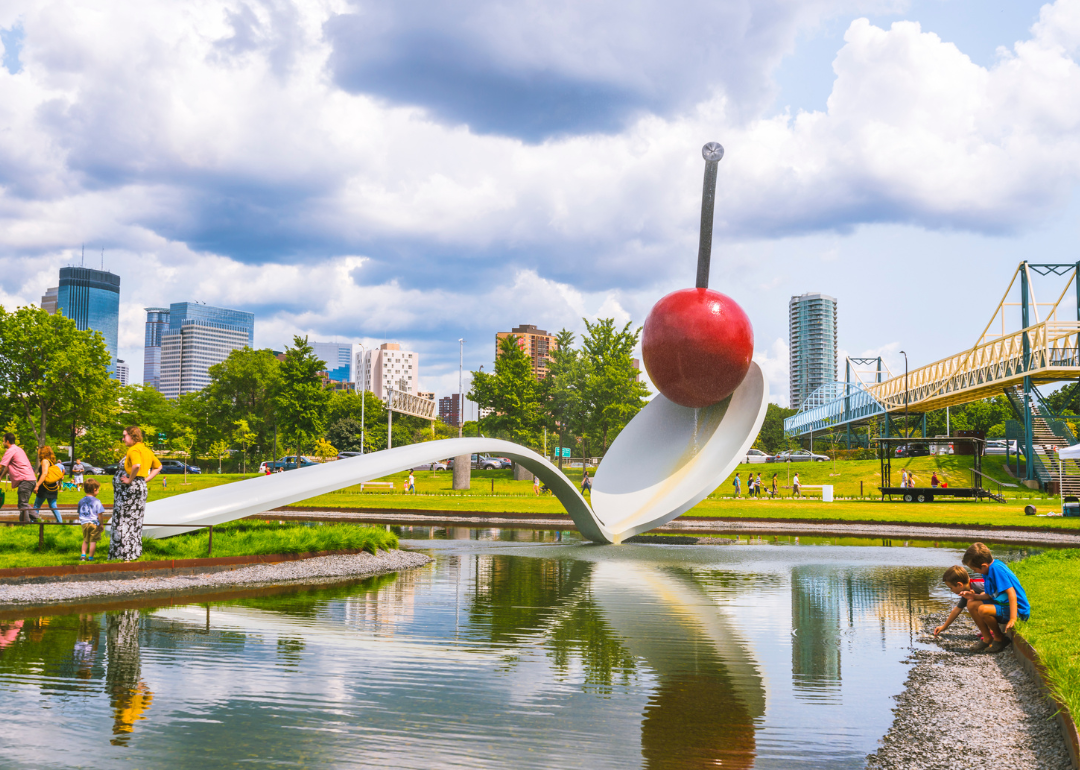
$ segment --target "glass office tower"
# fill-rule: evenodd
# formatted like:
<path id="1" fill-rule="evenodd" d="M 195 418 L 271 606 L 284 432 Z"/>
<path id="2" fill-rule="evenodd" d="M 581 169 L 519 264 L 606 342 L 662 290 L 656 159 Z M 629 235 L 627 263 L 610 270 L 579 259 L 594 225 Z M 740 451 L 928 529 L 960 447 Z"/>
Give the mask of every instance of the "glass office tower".
<path id="1" fill-rule="evenodd" d="M 344 383 L 351 382 L 352 343 L 336 343 L 314 342 L 311 344 L 315 355 L 326 363 L 326 370 L 330 380 Z"/>
<path id="2" fill-rule="evenodd" d="M 60 277 L 56 303 L 57 310 L 76 322 L 77 329 L 98 331 L 102 334 L 110 357 L 108 368 L 110 376 L 115 376 L 118 347 L 118 332 L 120 277 L 107 271 L 81 267 L 65 267 L 60 269 Z"/>
<path id="3" fill-rule="evenodd" d="M 254 314 L 246 312 L 214 307 L 192 302 L 170 304 L 168 325 L 161 338 L 160 392 L 168 398 L 173 398 L 205 388 L 210 382 L 208 371 L 210 367 L 225 360 L 231 351 L 254 345 Z"/>
<path id="4" fill-rule="evenodd" d="M 161 352 L 162 338 L 169 325 L 170 312 L 168 308 L 152 307 L 145 309 L 147 316 L 145 328 L 144 351 L 144 362 L 143 383 L 160 391 L 161 359 Z"/>

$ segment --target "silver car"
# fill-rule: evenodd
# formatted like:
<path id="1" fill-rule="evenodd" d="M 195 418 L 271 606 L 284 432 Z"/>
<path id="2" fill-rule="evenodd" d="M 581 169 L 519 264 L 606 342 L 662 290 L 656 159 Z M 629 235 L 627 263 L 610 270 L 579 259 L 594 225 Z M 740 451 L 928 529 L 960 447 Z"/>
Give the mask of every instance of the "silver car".
<path id="1" fill-rule="evenodd" d="M 785 462 L 806 462 L 810 461 L 817 462 L 824 462 L 830 460 L 828 456 L 812 453 L 804 449 L 792 450 L 779 453 L 774 459 L 774 462 L 780 463 Z"/>
<path id="2" fill-rule="evenodd" d="M 745 462 L 750 464 L 759 463 L 767 463 L 773 461 L 773 457 L 770 455 L 757 449 L 751 449 L 747 451 Z"/>

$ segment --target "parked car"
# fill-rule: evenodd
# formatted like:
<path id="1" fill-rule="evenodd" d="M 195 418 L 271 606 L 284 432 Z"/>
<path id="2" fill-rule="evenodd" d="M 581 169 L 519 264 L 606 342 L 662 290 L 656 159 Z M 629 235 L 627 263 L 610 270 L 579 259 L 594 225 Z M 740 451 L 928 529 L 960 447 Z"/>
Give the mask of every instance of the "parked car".
<path id="1" fill-rule="evenodd" d="M 1008 449 L 1010 453 L 1020 453 L 1021 451 L 1017 441 L 995 440 L 990 440 L 985 443 L 984 455 L 1002 455 L 1006 454 L 1006 446 L 1008 443 Z"/>
<path id="2" fill-rule="evenodd" d="M 338 460 L 346 459 L 352 457 L 362 456 L 363 453 L 356 451 L 343 451 L 338 454 L 336 458 Z"/>
<path id="3" fill-rule="evenodd" d="M 315 466 L 317 463 L 309 457 L 300 455 L 300 464 L 298 465 L 296 456 L 286 456 L 274 461 L 263 463 L 260 467 L 260 471 L 265 473 L 268 465 L 271 472 L 275 472 L 279 469 L 289 470 L 293 470 L 299 467 Z"/>
<path id="4" fill-rule="evenodd" d="M 443 471 L 448 470 L 448 461 L 435 461 L 425 466 L 421 466 L 411 469 L 414 471 L 430 470 L 431 471 Z"/>
<path id="5" fill-rule="evenodd" d="M 83 460 L 84 475 L 103 475 L 106 473 L 105 469 L 91 464 Z M 65 474 L 71 474 L 72 461 L 68 460 L 58 463 L 64 470 Z"/>
<path id="6" fill-rule="evenodd" d="M 747 453 L 745 461 L 747 463 L 764 463 L 773 462 L 774 458 L 770 455 L 757 449 L 750 449 Z"/>
<path id="7" fill-rule="evenodd" d="M 484 455 L 471 454 L 471 469 L 492 470 L 504 468 L 502 458 L 496 458 Z M 450 458 L 447 464 L 449 469 L 453 469 L 454 458 Z"/>
<path id="8" fill-rule="evenodd" d="M 821 462 L 829 461 L 831 458 L 827 456 L 809 452 L 808 450 L 802 449 L 797 450 L 788 450 L 777 454 L 774 458 L 774 462 L 780 463 L 783 462 L 806 462 L 808 461 Z"/>
<path id="9" fill-rule="evenodd" d="M 901 445 L 896 448 L 895 453 L 895 457 L 907 457 L 930 456 L 930 447 L 925 444 L 909 444 L 907 445 Z"/>
<path id="10" fill-rule="evenodd" d="M 199 467 L 187 464 L 178 460 L 168 460 L 162 460 L 162 466 L 161 473 L 172 474 L 182 474 L 186 472 L 190 474 L 198 474 L 202 472 Z"/>
<path id="11" fill-rule="evenodd" d="M 513 463 L 511 459 L 503 456 L 498 458 L 502 463 L 502 467 L 505 469 L 509 469 L 513 467 Z"/>

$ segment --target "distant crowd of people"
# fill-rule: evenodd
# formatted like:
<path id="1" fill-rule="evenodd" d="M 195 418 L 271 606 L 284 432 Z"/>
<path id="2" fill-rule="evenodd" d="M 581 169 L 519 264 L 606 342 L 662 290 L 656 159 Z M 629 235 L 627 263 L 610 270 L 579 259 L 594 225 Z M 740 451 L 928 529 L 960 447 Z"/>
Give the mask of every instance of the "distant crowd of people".
<path id="1" fill-rule="evenodd" d="M 108 558 L 130 561 L 142 556 L 142 533 L 149 483 L 161 470 L 161 462 L 144 442 L 141 428 L 133 425 L 124 429 L 122 439 L 127 451 L 114 476 L 114 496 Z M 0 481 L 6 476 L 17 496 L 20 522 L 39 522 L 41 506 L 46 502 L 57 523 L 64 523 L 57 505 L 57 498 L 64 482 L 65 472 L 51 447 L 46 445 L 38 448 L 36 469 L 17 442 L 17 437 L 9 432 L 4 435 L 4 453 L 0 461 Z M 93 561 L 96 545 L 104 531 L 104 509 L 97 497 L 101 484 L 95 479 L 82 479 L 86 467 L 76 458 L 71 468 L 71 484 L 76 488 L 81 488 L 85 495 L 78 505 L 78 520 L 83 529 L 82 559 Z M 34 494 L 34 504 L 30 505 L 30 496 Z"/>

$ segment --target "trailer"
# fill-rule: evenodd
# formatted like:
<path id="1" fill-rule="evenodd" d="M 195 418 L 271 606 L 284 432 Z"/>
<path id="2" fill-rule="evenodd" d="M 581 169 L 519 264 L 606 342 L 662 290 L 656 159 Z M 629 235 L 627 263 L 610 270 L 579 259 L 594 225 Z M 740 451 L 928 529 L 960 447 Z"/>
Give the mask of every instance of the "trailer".
<path id="1" fill-rule="evenodd" d="M 971 486 L 958 487 L 926 486 L 905 487 L 892 485 L 891 464 L 898 447 L 922 444 L 928 445 L 941 442 L 941 438 L 880 437 L 874 440 L 877 444 L 881 471 L 881 485 L 882 501 L 896 495 L 906 502 L 933 502 L 936 497 L 966 498 L 978 501 L 985 498 L 999 502 L 1005 502 L 1004 497 L 987 489 L 982 486 L 982 479 L 989 478 L 981 471 L 981 460 L 985 443 L 984 439 L 973 437 L 952 437 L 951 441 L 957 448 L 956 454 L 969 454 L 958 450 L 962 444 L 966 450 L 969 446 L 974 465 L 971 469 Z"/>

